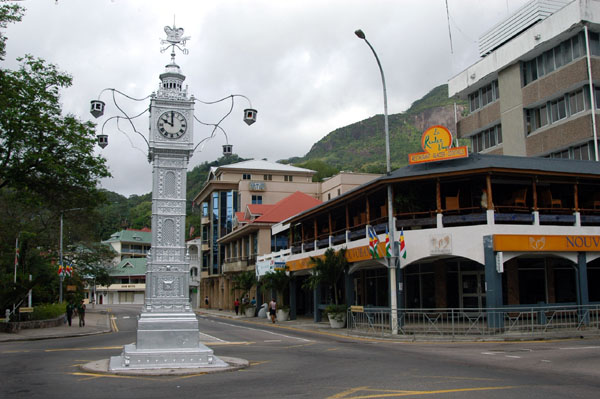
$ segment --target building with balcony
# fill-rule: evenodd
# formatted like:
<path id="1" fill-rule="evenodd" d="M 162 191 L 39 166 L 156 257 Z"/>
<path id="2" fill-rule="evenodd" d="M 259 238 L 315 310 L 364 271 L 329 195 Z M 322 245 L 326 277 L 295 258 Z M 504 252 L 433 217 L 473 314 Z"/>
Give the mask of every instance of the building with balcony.
<path id="1" fill-rule="evenodd" d="M 147 254 L 151 247 L 151 240 L 152 234 L 150 228 L 138 229 L 126 229 L 112 234 L 108 240 L 102 241 L 103 244 L 111 245 L 116 254 L 113 260 L 113 265 L 119 264 L 123 259 L 132 258 L 146 258 Z"/>
<path id="2" fill-rule="evenodd" d="M 267 231 L 268 225 L 263 229 L 257 229 L 259 223 L 255 221 L 274 205 L 297 192 L 302 193 L 307 203 L 313 204 L 312 200 L 321 200 L 325 189 L 329 199 L 342 194 L 350 189 L 379 176 L 371 174 L 355 174 L 347 172 L 323 182 L 312 182 L 312 178 L 316 171 L 262 160 L 251 160 L 223 166 L 212 169 L 203 188 L 194 198 L 194 206 L 200 207 L 202 213 L 201 224 L 201 236 L 192 242 L 188 242 L 191 264 L 195 258 L 200 268 L 200 285 L 199 298 L 209 297 L 209 307 L 224 309 L 233 308 L 229 287 L 232 273 L 236 267 L 241 270 L 243 261 L 246 270 L 250 259 L 254 262 L 256 257 L 270 251 L 270 238 L 261 238 L 260 231 Z M 236 249 L 237 256 L 231 255 L 236 243 L 240 244 Z M 225 253 L 227 243 L 230 254 Z M 236 229 L 242 232 L 231 235 Z M 221 241 L 224 237 L 233 241 Z M 239 238 L 237 234 L 244 235 L 243 239 Z M 234 265 L 239 260 L 239 267 Z M 205 306 L 203 299 L 200 306 Z"/>
<path id="3" fill-rule="evenodd" d="M 396 294 L 400 313 L 413 309 L 487 309 L 541 304 L 578 304 L 600 303 L 600 170 L 600 163 L 559 159 L 516 157 L 485 154 L 471 154 L 466 158 L 411 165 L 374 180 L 288 219 L 291 254 L 285 260 L 294 282 L 290 287 L 290 303 L 297 304 L 299 295 L 313 301 L 306 313 L 314 314 L 317 319 L 327 300 L 327 289 L 304 293 L 303 281 L 311 272 L 310 257 L 320 256 L 329 248 L 346 248 L 350 266 L 345 275 L 345 284 L 341 284 L 347 305 L 359 305 L 368 308 L 390 308 L 390 276 L 384 246 L 387 223 L 387 186 L 391 185 L 393 193 L 394 236 L 397 241 L 401 234 L 406 246 L 406 257 L 401 257 Z M 369 251 L 369 229 L 374 228 L 380 242 L 377 247 L 381 258 L 374 258 Z"/>
<path id="4" fill-rule="evenodd" d="M 449 80 L 449 96 L 456 96 L 468 102 L 467 113 L 457 123 L 457 137 L 470 139 L 472 152 L 524 156 L 567 158 L 581 160 L 598 160 L 598 110 L 600 95 L 600 0 L 533 0 L 482 35 L 479 40 L 480 60 Z"/>

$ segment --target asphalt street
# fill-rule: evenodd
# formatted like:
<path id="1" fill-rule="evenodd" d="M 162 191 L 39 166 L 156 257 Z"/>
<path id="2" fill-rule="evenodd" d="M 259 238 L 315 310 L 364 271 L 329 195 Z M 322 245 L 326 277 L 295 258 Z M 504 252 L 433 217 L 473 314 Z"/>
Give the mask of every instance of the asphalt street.
<path id="1" fill-rule="evenodd" d="M 0 369 L 3 379 L 0 397 L 13 398 L 163 398 L 167 397 L 212 398 L 478 398 L 597 398 L 600 391 L 600 339 L 578 339 L 553 341 L 465 343 L 439 342 L 408 342 L 359 337 L 349 337 L 328 329 L 306 330 L 282 323 L 271 325 L 256 319 L 234 319 L 200 315 L 201 341 L 213 349 L 217 356 L 236 357 L 249 360 L 250 367 L 238 371 L 214 374 L 197 374 L 185 376 L 139 377 L 96 374 L 80 371 L 81 364 L 118 355 L 122 346 L 135 341 L 136 319 L 140 307 L 116 307 L 109 310 L 114 322 L 115 332 L 97 335 L 30 341 L 0 342 Z"/>

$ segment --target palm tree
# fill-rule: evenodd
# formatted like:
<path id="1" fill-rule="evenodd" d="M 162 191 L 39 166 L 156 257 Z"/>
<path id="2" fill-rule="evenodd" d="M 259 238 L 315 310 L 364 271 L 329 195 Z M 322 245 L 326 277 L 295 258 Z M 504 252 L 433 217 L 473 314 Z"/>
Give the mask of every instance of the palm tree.
<path id="1" fill-rule="evenodd" d="M 281 298 L 281 307 L 283 308 L 286 306 L 283 306 L 285 301 L 284 294 L 285 290 L 289 285 L 291 277 L 287 275 L 285 269 L 276 269 L 278 270 L 268 272 L 261 277 L 261 281 L 264 292 L 271 291 L 276 291 L 277 299 Z"/>
<path id="2" fill-rule="evenodd" d="M 257 281 L 256 275 L 254 271 L 249 270 L 239 273 L 234 276 L 232 280 L 233 284 L 231 290 L 233 291 L 238 290 L 242 291 L 241 297 L 244 298 L 250 291 Z"/>
<path id="3" fill-rule="evenodd" d="M 348 265 L 348 262 L 346 258 L 346 248 L 343 248 L 336 252 L 333 248 L 329 248 L 325 252 L 323 257 L 310 257 L 310 262 L 314 265 L 313 270 L 313 274 L 304 282 L 304 287 L 310 289 L 315 289 L 321 284 L 327 285 L 328 289 L 333 290 L 332 299 L 333 297 L 335 305 L 339 305 L 338 296 L 338 283 Z"/>

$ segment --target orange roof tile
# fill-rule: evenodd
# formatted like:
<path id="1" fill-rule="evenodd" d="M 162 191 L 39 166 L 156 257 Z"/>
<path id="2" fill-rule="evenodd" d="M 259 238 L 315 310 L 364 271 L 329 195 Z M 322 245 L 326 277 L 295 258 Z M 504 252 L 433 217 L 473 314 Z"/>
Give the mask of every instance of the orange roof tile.
<path id="1" fill-rule="evenodd" d="M 273 207 L 255 220 L 256 222 L 269 223 L 278 223 L 290 217 L 320 204 L 321 204 L 321 201 L 299 191 L 298 191 L 270 206 Z"/>

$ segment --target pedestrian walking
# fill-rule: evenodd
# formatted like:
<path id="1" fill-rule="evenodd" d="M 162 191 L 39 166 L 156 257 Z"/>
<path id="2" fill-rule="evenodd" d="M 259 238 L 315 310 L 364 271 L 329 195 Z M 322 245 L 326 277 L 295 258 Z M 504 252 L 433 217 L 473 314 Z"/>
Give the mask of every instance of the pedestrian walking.
<path id="1" fill-rule="evenodd" d="M 80 304 L 77 309 L 77 311 L 79 318 L 79 327 L 81 327 L 85 326 L 85 318 L 86 306 L 83 300 L 81 300 Z"/>
<path id="2" fill-rule="evenodd" d="M 240 303 L 238 298 L 236 298 L 236 300 L 234 302 L 234 306 L 236 315 L 238 315 L 239 311 L 239 309 Z"/>
<path id="3" fill-rule="evenodd" d="M 75 308 L 75 307 L 71 300 L 67 305 L 66 308 L 66 313 L 68 325 L 71 326 L 72 324 L 72 318 Z"/>
<path id="4" fill-rule="evenodd" d="M 276 314 L 277 306 L 275 298 L 272 298 L 271 302 L 269 304 L 269 313 L 272 323 L 275 323 L 276 319 Z"/>

